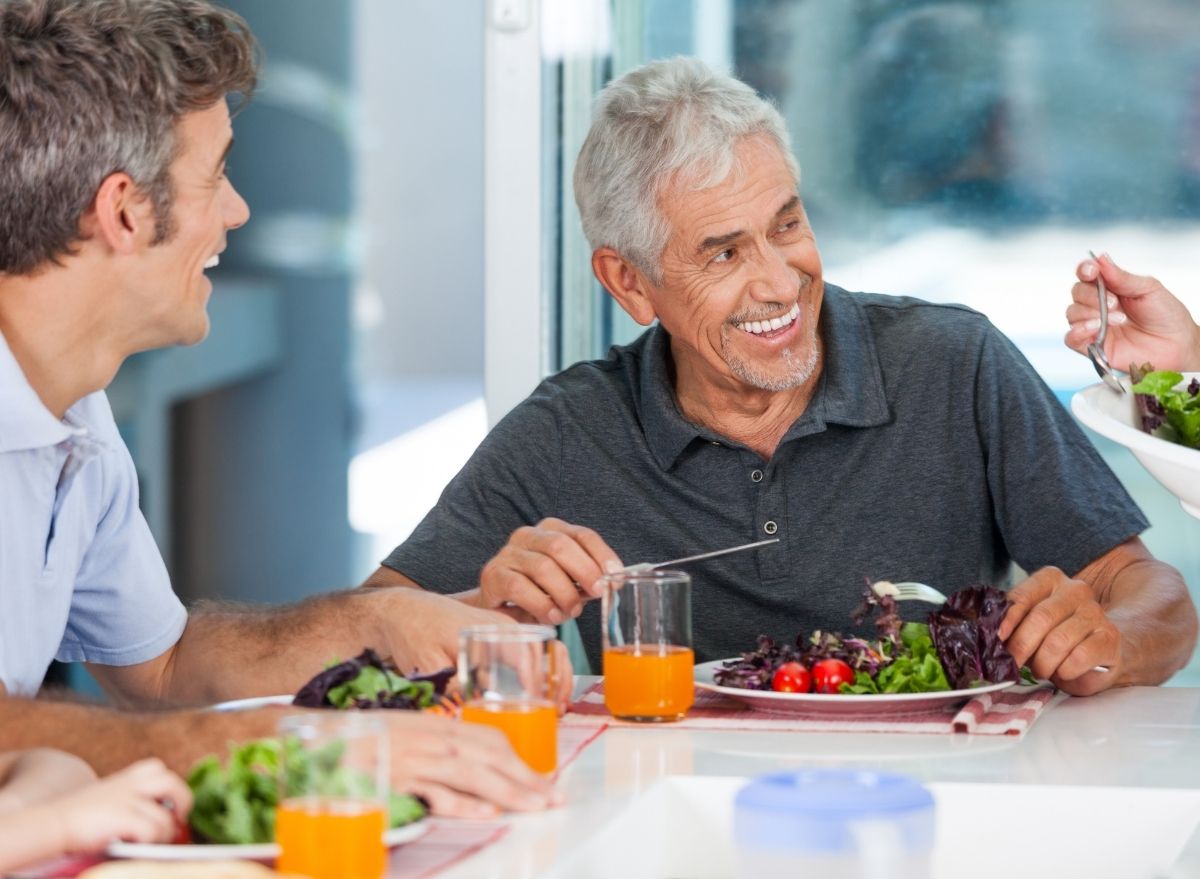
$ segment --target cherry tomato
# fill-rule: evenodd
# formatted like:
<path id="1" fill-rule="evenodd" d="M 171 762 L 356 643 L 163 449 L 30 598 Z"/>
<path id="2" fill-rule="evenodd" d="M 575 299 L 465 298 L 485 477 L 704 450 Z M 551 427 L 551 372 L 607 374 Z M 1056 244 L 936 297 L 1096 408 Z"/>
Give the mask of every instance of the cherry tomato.
<path id="1" fill-rule="evenodd" d="M 192 837 L 190 827 L 186 822 L 182 823 L 177 822 L 176 827 L 175 836 L 171 842 L 175 844 L 192 844 Z"/>
<path id="2" fill-rule="evenodd" d="M 816 692 L 824 694 L 837 694 L 842 683 L 853 684 L 855 680 L 855 674 L 849 665 L 842 660 L 830 658 L 816 662 L 813 666 L 812 675 L 815 685 Z"/>
<path id="3" fill-rule="evenodd" d="M 781 664 L 773 674 L 771 686 L 773 691 L 802 693 L 809 692 L 812 686 L 812 675 L 806 667 L 799 662 L 793 661 Z"/>

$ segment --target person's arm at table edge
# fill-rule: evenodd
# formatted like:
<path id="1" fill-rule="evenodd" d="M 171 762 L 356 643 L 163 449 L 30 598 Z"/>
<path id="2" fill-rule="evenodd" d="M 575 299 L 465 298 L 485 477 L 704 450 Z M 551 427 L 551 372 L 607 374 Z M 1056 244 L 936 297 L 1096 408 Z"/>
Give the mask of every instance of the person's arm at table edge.
<path id="1" fill-rule="evenodd" d="M 285 606 L 261 607 L 204 603 L 193 609 L 179 641 L 160 656 L 141 664 L 123 667 L 88 664 L 105 690 L 131 708 L 154 702 L 190 706 L 244 697 L 294 693 L 333 659 L 349 659 L 369 647 L 384 657 L 392 656 L 404 671 L 433 672 L 453 664 L 460 626 L 490 620 L 433 594 L 402 589 L 380 590 L 347 589 Z"/>
<path id="2" fill-rule="evenodd" d="M 1090 585 L 1106 615 L 1121 633 L 1124 669 L 1119 684 L 1160 684 L 1188 663 L 1196 645 L 1198 625 L 1196 609 L 1181 574 L 1173 567 L 1155 558 L 1138 537 L 1121 544 L 1083 568 L 1076 576 Z"/>
<path id="3" fill-rule="evenodd" d="M 183 776 L 199 758 L 211 753 L 225 755 L 229 743 L 274 735 L 285 708 L 270 708 L 234 713 L 179 711 L 156 713 L 128 713 L 97 706 L 6 696 L 0 684 L 0 750 L 17 750 L 40 747 L 56 748 L 82 757 L 99 775 L 107 775 L 145 757 L 155 756 Z"/>
<path id="4" fill-rule="evenodd" d="M 1132 538 L 1108 551 L 1071 577 L 1056 568 L 1041 568 L 1009 592 L 1013 602 L 999 632 L 1019 663 L 1031 665 L 1035 674 L 1052 677 L 1061 687 L 1076 695 L 1086 695 L 1117 685 L 1160 684 L 1187 662 L 1196 644 L 1197 614 L 1180 572 L 1153 557 L 1139 538 Z M 1103 621 L 1089 633 L 1078 631 L 1079 622 L 1094 625 L 1077 589 L 1086 592 Z M 1104 627 L 1111 627 L 1118 639 L 1113 645 L 1120 655 L 1106 656 Z M 1082 663 L 1089 667 L 1098 662 L 1118 666 L 1113 673 L 1085 671 L 1077 678 Z M 1059 680 L 1055 667 L 1072 667 L 1071 678 Z M 1091 650 L 1093 655 L 1077 655 L 1080 649 Z M 1088 637 L 1071 646 L 1082 634 Z"/>

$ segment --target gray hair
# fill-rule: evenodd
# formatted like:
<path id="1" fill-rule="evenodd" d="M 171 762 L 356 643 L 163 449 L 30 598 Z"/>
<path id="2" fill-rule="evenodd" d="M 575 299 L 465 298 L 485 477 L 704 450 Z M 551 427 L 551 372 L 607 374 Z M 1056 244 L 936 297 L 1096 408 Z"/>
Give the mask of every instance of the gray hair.
<path id="1" fill-rule="evenodd" d="M 648 63 L 609 83 L 596 98 L 592 123 L 574 170 L 574 191 L 585 234 L 593 250 L 604 246 L 614 249 L 657 283 L 661 282 L 660 260 L 671 232 L 657 204 L 664 184 L 686 176 L 700 189 L 720 184 L 734 169 L 736 147 L 744 137 L 763 136 L 777 144 L 798 183 L 799 173 L 786 126 L 777 109 L 744 82 L 715 72 L 697 58 L 680 57 Z"/>
<path id="2" fill-rule="evenodd" d="M 0 273 L 25 274 L 71 253 L 80 236 L 79 222 L 106 176 L 125 171 L 149 199 L 155 214 L 155 244 L 172 236 L 170 165 L 177 151 L 174 126 L 186 113 L 206 109 L 232 93 L 250 99 L 256 83 L 256 47 L 247 25 L 239 16 L 201 0 L 3 0 L 0 4 Z"/>

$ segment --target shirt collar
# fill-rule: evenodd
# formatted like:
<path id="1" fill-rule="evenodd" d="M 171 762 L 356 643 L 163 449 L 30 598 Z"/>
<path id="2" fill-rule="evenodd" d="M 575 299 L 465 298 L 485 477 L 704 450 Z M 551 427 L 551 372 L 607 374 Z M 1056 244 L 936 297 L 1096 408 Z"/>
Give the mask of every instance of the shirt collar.
<path id="1" fill-rule="evenodd" d="M 877 351 L 865 312 L 851 294 L 833 285 L 825 284 L 820 320 L 820 330 L 823 346 L 822 376 L 812 401 L 784 436 L 783 442 L 822 431 L 830 422 L 852 427 L 871 427 L 886 423 L 890 418 Z M 639 384 L 639 407 L 645 435 L 653 455 L 662 469 L 669 470 L 687 446 L 696 439 L 727 444 L 731 441 L 687 420 L 680 410 L 673 388 L 673 366 L 670 356 L 669 336 L 660 325 L 649 331 L 643 348 Z"/>
<path id="2" fill-rule="evenodd" d="M 48 410 L 30 384 L 1 332 L 0 334 L 0 453 L 27 450 L 51 446 L 86 435 L 87 429 L 70 416 L 64 420 L 58 419 Z"/>

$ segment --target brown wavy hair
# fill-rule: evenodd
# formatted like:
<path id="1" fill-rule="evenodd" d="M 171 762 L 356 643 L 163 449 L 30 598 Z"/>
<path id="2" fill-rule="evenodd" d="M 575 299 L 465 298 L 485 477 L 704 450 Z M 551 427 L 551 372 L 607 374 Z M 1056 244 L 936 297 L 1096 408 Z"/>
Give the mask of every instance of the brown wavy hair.
<path id="1" fill-rule="evenodd" d="M 79 220 L 91 204 L 102 181 L 114 172 L 126 172 L 150 200 L 155 212 L 155 244 L 169 239 L 173 233 L 170 165 L 177 152 L 175 125 L 185 114 L 208 108 L 231 95 L 250 100 L 257 81 L 257 46 L 244 19 L 203 0 L 1 0 L 0 5 L 0 273 L 25 274 L 69 254 L 80 239 Z"/>

